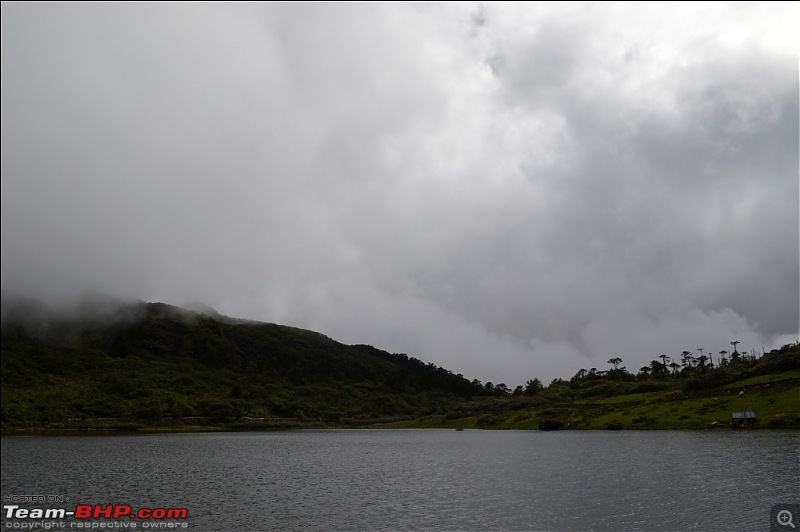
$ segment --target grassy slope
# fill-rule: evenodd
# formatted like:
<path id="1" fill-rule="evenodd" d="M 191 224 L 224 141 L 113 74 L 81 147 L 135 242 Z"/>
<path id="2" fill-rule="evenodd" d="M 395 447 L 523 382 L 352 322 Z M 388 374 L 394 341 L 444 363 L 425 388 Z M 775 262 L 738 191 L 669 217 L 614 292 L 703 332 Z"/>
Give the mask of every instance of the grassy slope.
<path id="1" fill-rule="evenodd" d="M 550 404 L 543 407 L 528 407 L 490 415 L 482 415 L 451 419 L 429 417 L 418 420 L 384 425 L 394 427 L 483 428 L 492 429 L 538 429 L 540 421 L 557 419 L 575 429 L 605 429 L 609 423 L 621 423 L 625 429 L 706 429 L 728 425 L 732 411 L 755 411 L 759 418 L 758 428 L 800 428 L 800 368 L 788 371 L 749 378 L 702 392 L 688 393 L 678 390 L 623 395 L 602 399 Z"/>

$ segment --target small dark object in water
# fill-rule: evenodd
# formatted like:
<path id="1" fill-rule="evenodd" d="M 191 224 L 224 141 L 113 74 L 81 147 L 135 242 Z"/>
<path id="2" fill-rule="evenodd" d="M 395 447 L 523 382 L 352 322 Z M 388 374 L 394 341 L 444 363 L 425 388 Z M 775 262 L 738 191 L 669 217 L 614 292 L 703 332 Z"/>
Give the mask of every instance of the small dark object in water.
<path id="1" fill-rule="evenodd" d="M 457 428 L 454 430 L 459 431 L 464 431 L 464 429 L 462 428 Z"/>

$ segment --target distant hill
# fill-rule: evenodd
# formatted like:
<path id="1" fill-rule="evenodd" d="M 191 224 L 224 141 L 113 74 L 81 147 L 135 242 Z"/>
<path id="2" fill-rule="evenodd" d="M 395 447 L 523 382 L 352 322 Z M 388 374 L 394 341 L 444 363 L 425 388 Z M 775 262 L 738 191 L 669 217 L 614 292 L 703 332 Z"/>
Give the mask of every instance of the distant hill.
<path id="1" fill-rule="evenodd" d="M 387 421 L 446 413 L 454 404 L 488 393 L 482 386 L 444 369 L 403 354 L 392 354 L 368 345 L 345 345 L 314 331 L 221 316 L 212 308 L 195 304 L 186 309 L 160 303 L 120 302 L 102 298 L 61 312 L 32 301 L 4 297 L 2 313 L 2 428 L 138 428 L 151 425 L 190 425 L 239 427 L 299 426 L 311 424 Z"/>

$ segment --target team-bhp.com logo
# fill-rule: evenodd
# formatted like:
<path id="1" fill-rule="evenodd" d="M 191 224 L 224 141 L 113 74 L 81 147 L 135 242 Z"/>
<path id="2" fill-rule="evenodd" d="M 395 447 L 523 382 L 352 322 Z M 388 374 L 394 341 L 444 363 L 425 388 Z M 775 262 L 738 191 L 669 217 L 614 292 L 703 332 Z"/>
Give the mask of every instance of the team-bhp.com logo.
<path id="1" fill-rule="evenodd" d="M 23 508 L 18 505 L 8 504 L 3 506 L 5 517 L 11 519 L 63 519 L 67 518 L 80 519 L 112 519 L 116 520 L 125 518 L 142 520 L 147 519 L 155 520 L 168 519 L 186 519 L 188 515 L 188 508 L 141 508 L 135 509 L 127 504 L 118 504 L 100 505 L 78 504 L 73 511 L 62 508 Z"/>
<path id="2" fill-rule="evenodd" d="M 116 529 L 135 528 L 188 528 L 189 524 L 184 520 L 190 516 L 187 508 L 134 508 L 129 504 L 78 504 L 73 511 L 62 508 L 28 508 L 15 504 L 3 504 L 3 516 L 6 520 L 3 528 L 26 530 L 56 530 L 68 528 L 112 528 Z"/>

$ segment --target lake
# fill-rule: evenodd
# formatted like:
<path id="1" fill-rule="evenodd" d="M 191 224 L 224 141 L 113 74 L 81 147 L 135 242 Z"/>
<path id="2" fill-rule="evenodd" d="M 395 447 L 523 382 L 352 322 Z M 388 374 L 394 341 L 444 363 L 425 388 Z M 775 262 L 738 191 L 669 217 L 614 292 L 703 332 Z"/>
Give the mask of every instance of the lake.
<path id="1" fill-rule="evenodd" d="M 97 505 L 126 504 L 134 508 L 187 508 L 188 518 L 169 521 L 196 530 L 610 530 L 769 530 L 771 505 L 800 502 L 800 433 L 785 431 L 581 431 L 367 430 L 300 430 L 272 432 L 78 436 L 2 436 L 2 491 L 5 506 L 11 501 L 22 508 L 73 508 L 79 504 Z M 3 530 L 44 520 L 10 518 L 3 509 Z M 154 520 L 121 520 L 116 526 L 158 525 Z M 42 495 L 56 502 L 19 502 L 22 495 Z"/>

